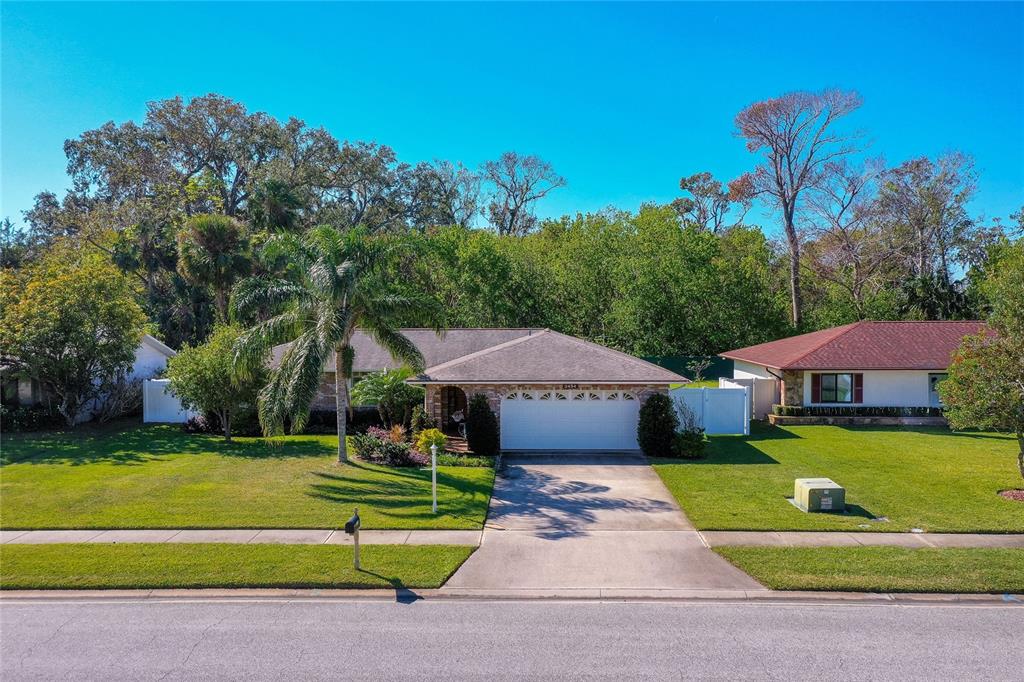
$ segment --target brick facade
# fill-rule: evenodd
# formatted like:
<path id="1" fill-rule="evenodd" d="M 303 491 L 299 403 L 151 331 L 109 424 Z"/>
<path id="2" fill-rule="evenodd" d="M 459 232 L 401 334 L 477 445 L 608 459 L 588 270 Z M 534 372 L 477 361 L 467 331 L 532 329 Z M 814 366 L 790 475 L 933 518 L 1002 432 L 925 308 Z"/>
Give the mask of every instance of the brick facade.
<path id="1" fill-rule="evenodd" d="M 492 410 L 500 419 L 500 406 L 502 397 L 513 391 L 564 390 L 563 384 L 467 384 L 456 386 L 465 392 L 468 403 L 475 394 L 485 395 Z M 655 393 L 668 394 L 668 386 L 655 384 L 645 385 L 605 384 L 579 384 L 570 390 L 630 391 L 636 395 L 641 404 L 651 395 Z M 333 411 L 336 405 L 335 396 L 334 372 L 325 372 L 317 395 L 311 409 Z M 441 388 L 452 384 L 430 384 L 425 387 L 425 412 L 440 425 L 442 414 Z"/>
<path id="2" fill-rule="evenodd" d="M 583 391 L 587 390 L 600 391 L 616 390 L 633 392 L 641 404 L 651 395 L 657 393 L 668 394 L 668 386 L 655 384 L 647 385 L 580 384 L 571 389 L 564 389 L 564 384 L 461 384 L 456 386 L 464 391 L 468 402 L 477 394 L 484 394 L 493 412 L 500 418 L 500 407 L 502 397 L 514 391 L 562 390 Z M 440 424 L 442 415 L 441 389 L 452 384 L 430 384 L 426 386 L 425 410 L 429 416 Z"/>

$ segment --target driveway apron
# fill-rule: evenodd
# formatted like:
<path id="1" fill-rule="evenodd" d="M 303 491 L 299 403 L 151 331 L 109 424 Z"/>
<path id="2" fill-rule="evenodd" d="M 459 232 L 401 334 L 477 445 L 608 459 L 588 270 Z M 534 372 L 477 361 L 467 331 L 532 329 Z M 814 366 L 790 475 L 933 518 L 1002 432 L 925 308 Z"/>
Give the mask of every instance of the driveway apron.
<path id="1" fill-rule="evenodd" d="M 759 584 L 708 549 L 653 469 L 638 455 L 557 455 L 506 456 L 506 469 L 497 477 L 481 546 L 448 582 L 445 589 L 512 591 L 517 590 L 626 589 L 638 590 L 691 589 L 763 589 Z"/>

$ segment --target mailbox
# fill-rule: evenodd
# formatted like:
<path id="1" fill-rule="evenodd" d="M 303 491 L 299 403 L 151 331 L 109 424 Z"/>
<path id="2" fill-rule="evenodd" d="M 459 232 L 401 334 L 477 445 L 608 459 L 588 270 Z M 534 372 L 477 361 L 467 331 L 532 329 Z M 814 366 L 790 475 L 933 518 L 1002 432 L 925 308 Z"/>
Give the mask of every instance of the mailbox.
<path id="1" fill-rule="evenodd" d="M 345 524 L 344 529 L 346 534 L 353 535 L 360 529 L 360 518 L 358 514 L 358 510 L 356 509 L 353 515 Z"/>

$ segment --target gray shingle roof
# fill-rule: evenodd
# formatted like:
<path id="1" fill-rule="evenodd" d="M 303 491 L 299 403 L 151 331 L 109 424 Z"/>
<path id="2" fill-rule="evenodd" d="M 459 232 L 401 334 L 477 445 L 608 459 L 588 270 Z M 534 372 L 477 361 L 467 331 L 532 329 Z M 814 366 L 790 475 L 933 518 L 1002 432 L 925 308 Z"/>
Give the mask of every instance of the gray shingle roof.
<path id="1" fill-rule="evenodd" d="M 541 330 L 525 328 L 463 328 L 449 329 L 440 336 L 433 330 L 420 328 L 405 328 L 400 331 L 414 343 L 424 356 L 426 367 L 444 363 Z M 393 369 L 399 366 L 386 350 L 378 344 L 365 332 L 357 331 L 353 337 L 352 344 L 355 352 L 353 372 L 358 373 L 378 371 L 384 369 Z M 271 366 L 277 366 L 289 343 L 275 347 L 272 352 Z M 335 365 L 333 356 L 328 362 L 325 371 L 334 373 Z"/>
<path id="2" fill-rule="evenodd" d="M 666 369 L 623 353 L 570 336 L 548 330 L 540 330 L 447 362 L 430 366 L 412 381 L 419 383 L 684 383 L 686 379 Z"/>

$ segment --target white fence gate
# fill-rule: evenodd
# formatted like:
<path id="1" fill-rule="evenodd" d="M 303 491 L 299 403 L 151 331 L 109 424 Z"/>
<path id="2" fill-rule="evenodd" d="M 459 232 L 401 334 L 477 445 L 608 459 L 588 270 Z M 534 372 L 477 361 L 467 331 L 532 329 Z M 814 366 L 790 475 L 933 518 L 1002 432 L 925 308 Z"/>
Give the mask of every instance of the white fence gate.
<path id="1" fill-rule="evenodd" d="M 737 388 L 750 387 L 750 414 L 753 419 L 764 420 L 772 411 L 772 407 L 780 402 L 780 386 L 778 380 L 765 378 L 738 378 L 734 379 L 719 378 L 719 388 Z"/>
<path id="2" fill-rule="evenodd" d="M 750 435 L 750 390 L 747 386 L 735 388 L 703 388 L 697 389 L 679 388 L 669 391 L 682 421 L 682 405 L 695 416 L 699 426 L 703 428 L 707 434 L 737 434 Z"/>
<path id="3" fill-rule="evenodd" d="M 170 382 L 166 379 L 152 379 L 143 381 L 143 422 L 174 423 L 184 423 L 194 414 L 183 407 L 178 399 L 170 389 Z"/>

